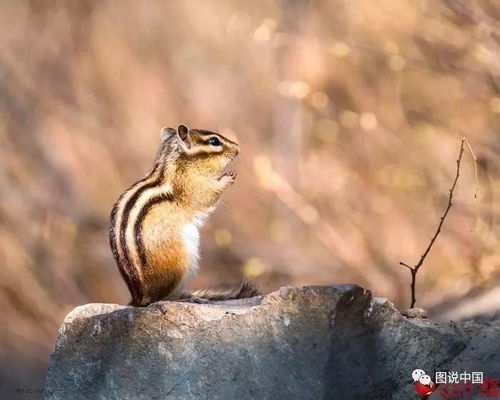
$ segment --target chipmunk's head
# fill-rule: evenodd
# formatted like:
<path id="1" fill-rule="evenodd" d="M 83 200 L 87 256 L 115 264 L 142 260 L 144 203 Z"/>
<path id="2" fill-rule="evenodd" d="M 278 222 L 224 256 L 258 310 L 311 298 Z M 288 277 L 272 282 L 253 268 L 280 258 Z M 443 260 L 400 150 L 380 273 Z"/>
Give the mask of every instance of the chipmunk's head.
<path id="1" fill-rule="evenodd" d="M 228 165 L 238 154 L 239 145 L 235 142 L 217 133 L 205 130 L 191 129 L 184 125 L 179 125 L 177 129 L 171 128 L 163 128 L 161 135 L 163 142 L 171 144 L 176 150 L 179 167 L 194 170 L 200 175 L 211 177 L 216 177 L 221 176 Z"/>

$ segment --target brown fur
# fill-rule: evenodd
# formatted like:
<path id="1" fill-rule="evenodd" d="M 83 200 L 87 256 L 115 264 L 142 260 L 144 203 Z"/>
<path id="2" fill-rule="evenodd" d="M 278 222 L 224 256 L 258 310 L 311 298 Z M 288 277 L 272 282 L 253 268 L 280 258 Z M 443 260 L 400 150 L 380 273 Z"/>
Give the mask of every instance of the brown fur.
<path id="1" fill-rule="evenodd" d="M 189 295 L 196 298 L 200 298 L 212 301 L 218 301 L 239 299 L 248 298 L 260 295 L 260 293 L 256 285 L 252 282 L 247 280 L 243 280 L 240 285 L 232 288 L 224 289 L 205 289 L 189 292 Z"/>
<path id="2" fill-rule="evenodd" d="M 196 222 L 198 218 L 215 206 L 222 192 L 234 182 L 235 174 L 223 173 L 224 168 L 238 155 L 238 144 L 216 133 L 203 130 L 190 130 L 182 125 L 176 130 L 166 127 L 162 132 L 163 141 L 153 169 L 146 177 L 136 183 L 119 198 L 112 212 L 110 235 L 110 242 L 116 261 L 132 295 L 131 305 L 142 306 L 163 299 L 181 299 L 185 294 L 183 290 L 192 260 L 187 251 L 183 228 Z M 248 282 L 228 292 L 204 292 L 207 299 L 239 298 L 253 296 L 259 292 Z M 221 144 L 213 144 L 208 141 L 215 136 Z"/>

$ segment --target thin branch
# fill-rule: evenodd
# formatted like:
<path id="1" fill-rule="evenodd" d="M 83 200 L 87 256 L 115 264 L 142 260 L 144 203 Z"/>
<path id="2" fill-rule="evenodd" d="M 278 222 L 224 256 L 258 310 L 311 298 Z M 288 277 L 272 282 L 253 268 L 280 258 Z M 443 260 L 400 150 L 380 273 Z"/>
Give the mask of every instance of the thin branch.
<path id="1" fill-rule="evenodd" d="M 478 171 L 477 158 L 467 138 L 464 136 L 462 140 L 463 142 L 464 140 L 467 145 L 468 149 L 474 161 L 474 165 L 475 183 L 474 198 L 477 198 L 479 194 L 478 174 Z"/>
<path id="2" fill-rule="evenodd" d="M 478 194 L 477 165 L 477 159 L 467 138 L 463 136 L 461 143 L 458 159 L 456 161 L 457 165 L 455 177 L 449 193 L 447 206 L 442 216 L 435 232 L 428 245 L 417 264 L 412 267 L 402 261 L 399 264 L 409 269 L 412 277 L 410 288 L 411 288 L 411 304 L 410 308 L 413 308 L 416 302 L 416 276 L 419 270 L 433 246 L 440 233 L 445 220 L 453 204 L 453 196 L 460 174 L 460 167 L 465 145 L 466 144 L 474 160 L 476 185 L 474 197 L 477 198 Z"/>
<path id="3" fill-rule="evenodd" d="M 452 206 L 453 195 L 459 176 L 460 165 L 464 149 L 464 145 L 465 141 L 463 138 L 462 141 L 459 156 L 457 160 L 457 166 L 455 178 L 452 186 L 449 191 L 449 195 L 448 202 L 446 209 L 442 217 L 435 233 L 430 242 L 428 246 L 422 255 L 418 263 L 414 267 L 416 273 L 422 265 L 440 233 L 446 217 L 448 214 Z"/>
<path id="4" fill-rule="evenodd" d="M 411 270 L 413 270 L 413 268 L 407 264 L 403 262 L 400 262 L 399 264 L 406 267 Z"/>

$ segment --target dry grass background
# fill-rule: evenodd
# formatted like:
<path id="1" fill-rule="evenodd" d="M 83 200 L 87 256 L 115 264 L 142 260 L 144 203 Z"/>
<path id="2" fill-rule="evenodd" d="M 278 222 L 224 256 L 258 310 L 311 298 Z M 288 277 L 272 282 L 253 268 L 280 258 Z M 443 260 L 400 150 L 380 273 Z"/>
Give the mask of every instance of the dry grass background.
<path id="1" fill-rule="evenodd" d="M 404 1 L 381 0 L 319 1 L 293 0 L 248 2 L 244 0 L 152 2 L 88 1 L 28 1 L 2 2 L 0 9 L 0 298 L 3 316 L 0 326 L 0 388 L 9 398 L 35 396 L 14 390 L 42 387 L 47 360 L 62 318 L 76 305 L 89 302 L 126 302 L 129 298 L 108 248 L 107 229 L 109 211 L 118 195 L 149 168 L 159 143 L 160 127 L 182 123 L 238 137 L 241 145 L 237 184 L 230 189 L 202 235 L 202 268 L 193 288 L 237 281 L 243 274 L 256 280 L 266 292 L 286 284 L 317 284 L 355 282 L 403 307 L 409 303 L 409 274 L 398 262 L 415 263 L 428 242 L 445 207 L 462 135 L 467 135 L 478 157 L 480 196 L 475 200 L 473 163 L 465 153 L 454 204 L 443 231 L 418 277 L 417 300 L 439 317 L 499 308 L 500 266 L 499 234 L 500 197 L 500 7 L 494 0 Z"/>

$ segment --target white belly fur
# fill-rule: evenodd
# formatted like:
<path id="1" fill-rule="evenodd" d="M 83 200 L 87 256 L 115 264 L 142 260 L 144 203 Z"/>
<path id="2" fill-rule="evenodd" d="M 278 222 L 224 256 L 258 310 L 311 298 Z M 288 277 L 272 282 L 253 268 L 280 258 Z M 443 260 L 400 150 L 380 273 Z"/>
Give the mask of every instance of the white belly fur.
<path id="1" fill-rule="evenodd" d="M 199 241 L 200 239 L 199 230 L 209 215 L 215 208 L 215 206 L 207 211 L 193 218 L 193 220 L 182 228 L 182 234 L 185 250 L 187 252 L 188 260 L 188 270 L 180 286 L 184 288 L 188 281 L 196 275 L 199 267 Z"/>
<path id="2" fill-rule="evenodd" d="M 189 223 L 183 227 L 182 231 L 182 235 L 184 243 L 185 250 L 188 256 L 188 270 L 185 276 L 184 281 L 189 280 L 195 276 L 197 272 L 199 263 L 199 227 L 193 223 Z"/>

